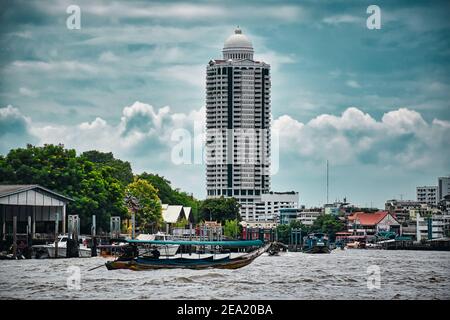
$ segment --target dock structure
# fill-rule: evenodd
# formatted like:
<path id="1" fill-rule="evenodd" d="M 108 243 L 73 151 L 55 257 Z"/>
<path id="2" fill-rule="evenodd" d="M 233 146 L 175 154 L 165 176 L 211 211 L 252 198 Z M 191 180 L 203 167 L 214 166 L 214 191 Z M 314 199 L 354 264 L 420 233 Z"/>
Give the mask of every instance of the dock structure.
<path id="1" fill-rule="evenodd" d="M 53 191 L 38 185 L 0 185 L 0 204 L 1 238 L 3 246 L 8 246 L 12 245 L 14 255 L 18 254 L 18 249 L 23 247 L 30 248 L 33 240 L 41 239 L 44 240 L 50 240 L 58 233 L 66 233 L 66 206 L 72 199 Z"/>
<path id="2" fill-rule="evenodd" d="M 411 240 L 401 240 L 387 241 L 382 244 L 382 248 L 388 250 L 410 250 L 433 251 L 450 251 L 450 238 L 444 239 L 436 239 L 420 242 L 414 242 Z"/>

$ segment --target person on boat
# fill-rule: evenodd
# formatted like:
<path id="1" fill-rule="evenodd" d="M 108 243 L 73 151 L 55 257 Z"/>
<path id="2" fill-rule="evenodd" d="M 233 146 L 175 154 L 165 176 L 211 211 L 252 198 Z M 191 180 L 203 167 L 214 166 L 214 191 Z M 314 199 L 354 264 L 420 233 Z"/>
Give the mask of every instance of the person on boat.
<path id="1" fill-rule="evenodd" d="M 159 250 L 155 248 L 155 249 L 151 251 L 152 257 L 156 259 L 159 259 L 160 255 L 160 254 Z"/>
<path id="2" fill-rule="evenodd" d="M 125 246 L 123 250 L 124 251 L 123 255 L 120 256 L 118 260 L 129 260 L 133 259 L 139 255 L 139 251 L 136 245 L 127 245 L 129 246 Z"/>

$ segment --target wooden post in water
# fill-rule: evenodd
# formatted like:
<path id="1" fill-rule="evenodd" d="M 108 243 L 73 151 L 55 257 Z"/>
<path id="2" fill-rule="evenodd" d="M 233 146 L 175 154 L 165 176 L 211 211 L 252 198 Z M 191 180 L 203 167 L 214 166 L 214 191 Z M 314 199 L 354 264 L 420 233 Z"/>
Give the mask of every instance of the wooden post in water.
<path id="1" fill-rule="evenodd" d="M 32 208 L 33 211 L 32 216 L 32 239 L 36 238 L 35 237 L 36 227 L 36 208 L 34 205 Z"/>
<path id="2" fill-rule="evenodd" d="M 92 235 L 92 244 L 91 253 L 91 257 L 95 257 L 97 256 L 97 252 L 96 235 L 96 217 L 94 214 L 92 217 L 92 231 L 91 229 Z"/>
<path id="3" fill-rule="evenodd" d="M 66 205 L 65 203 L 62 207 L 62 233 L 65 234 L 66 232 Z"/>
<path id="4" fill-rule="evenodd" d="M 59 222 L 59 214 L 58 211 L 55 215 L 55 258 L 58 258 L 58 240 Z"/>
<path id="5" fill-rule="evenodd" d="M 135 239 L 135 214 L 133 211 L 132 216 L 132 239 Z"/>
<path id="6" fill-rule="evenodd" d="M 2 236 L 2 240 L 5 241 L 6 239 L 6 209 L 4 209 L 3 214 L 3 219 Z"/>
<path id="7" fill-rule="evenodd" d="M 26 258 L 31 258 L 31 254 L 32 238 L 32 219 L 31 214 L 29 217 L 28 215 L 27 233 L 27 245 Z"/>
<path id="8" fill-rule="evenodd" d="M 13 258 L 16 259 L 17 255 L 17 217 L 15 214 L 13 217 Z"/>

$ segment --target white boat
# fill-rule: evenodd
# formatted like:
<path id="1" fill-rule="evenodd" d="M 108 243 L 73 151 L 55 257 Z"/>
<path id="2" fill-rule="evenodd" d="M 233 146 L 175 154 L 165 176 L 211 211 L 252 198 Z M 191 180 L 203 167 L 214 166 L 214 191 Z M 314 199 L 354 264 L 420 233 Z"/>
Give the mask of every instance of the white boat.
<path id="1" fill-rule="evenodd" d="M 139 245 L 139 255 L 146 256 L 153 256 L 152 251 L 156 249 L 158 250 L 161 256 L 174 256 L 177 252 L 179 248 L 178 244 L 157 245 L 151 244 L 146 244 L 144 245 Z M 154 234 L 141 234 L 136 237 L 136 240 L 157 240 L 164 241 L 173 240 L 171 236 L 161 232 Z"/>
<path id="2" fill-rule="evenodd" d="M 80 257 L 84 258 L 91 257 L 91 248 L 87 248 L 87 238 L 80 235 L 79 240 L 79 247 L 78 252 Z M 68 236 L 66 235 L 61 235 L 59 236 L 58 237 L 58 257 L 66 258 L 67 254 L 67 244 Z M 51 258 L 55 258 L 55 246 L 56 240 L 55 242 L 46 246 L 48 252 L 48 256 Z"/>

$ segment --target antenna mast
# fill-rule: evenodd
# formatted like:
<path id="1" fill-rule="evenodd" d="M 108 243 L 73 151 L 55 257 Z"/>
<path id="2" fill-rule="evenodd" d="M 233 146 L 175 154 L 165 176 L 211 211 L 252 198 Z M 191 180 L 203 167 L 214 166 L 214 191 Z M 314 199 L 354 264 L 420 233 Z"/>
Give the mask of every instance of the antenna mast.
<path id="1" fill-rule="evenodd" d="M 326 161 L 326 199 L 328 205 L 329 202 L 329 164 L 327 159 Z"/>

